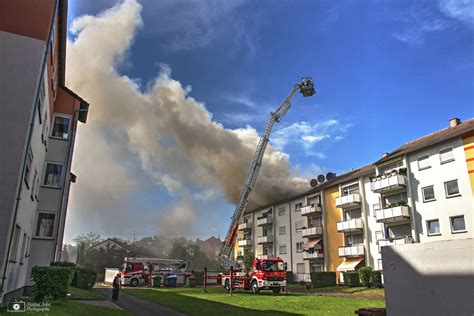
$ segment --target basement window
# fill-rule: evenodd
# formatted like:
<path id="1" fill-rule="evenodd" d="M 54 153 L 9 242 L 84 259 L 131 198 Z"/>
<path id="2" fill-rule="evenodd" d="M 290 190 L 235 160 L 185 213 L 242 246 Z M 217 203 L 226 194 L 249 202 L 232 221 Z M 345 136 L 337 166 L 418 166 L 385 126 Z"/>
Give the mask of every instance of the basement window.
<path id="1" fill-rule="evenodd" d="M 64 140 L 68 139 L 69 135 L 70 125 L 71 118 L 66 116 L 62 116 L 55 114 L 53 120 L 53 127 L 51 135 L 53 138 L 64 139 Z"/>

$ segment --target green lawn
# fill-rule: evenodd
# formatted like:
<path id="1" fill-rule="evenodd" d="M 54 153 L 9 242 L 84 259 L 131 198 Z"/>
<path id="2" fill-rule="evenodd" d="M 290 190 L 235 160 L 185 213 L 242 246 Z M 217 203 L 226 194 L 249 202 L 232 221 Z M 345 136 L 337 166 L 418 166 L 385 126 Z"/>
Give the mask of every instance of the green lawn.
<path id="1" fill-rule="evenodd" d="M 353 298 L 326 296 L 307 295 L 295 293 L 275 295 L 265 290 L 258 295 L 253 295 L 244 291 L 237 291 L 231 296 L 221 288 L 209 288 L 209 293 L 203 293 L 202 288 L 178 288 L 174 289 L 123 289 L 127 293 L 146 300 L 168 306 L 176 310 L 192 315 L 239 315 L 243 314 L 250 315 L 352 315 L 356 309 L 363 307 L 385 307 L 384 300 L 371 300 L 360 298 Z"/>
<path id="2" fill-rule="evenodd" d="M 91 290 L 87 290 L 73 287 L 70 287 L 68 293 L 72 295 L 69 296 L 70 299 L 79 300 L 104 300 L 106 299 L 103 295 L 96 291 Z"/>
<path id="3" fill-rule="evenodd" d="M 329 287 L 309 289 L 305 292 L 310 293 L 347 293 L 352 294 L 356 297 L 370 297 L 384 299 L 385 295 L 383 288 L 369 288 L 361 286 L 359 287 L 332 286 L 334 287 Z M 288 291 L 291 292 L 305 293 L 304 286 L 299 284 L 289 284 L 288 287 Z"/>
<path id="4" fill-rule="evenodd" d="M 46 302 L 51 303 L 51 308 L 49 312 L 35 312 L 15 313 L 21 315 L 28 315 L 35 316 L 33 315 L 41 316 L 39 315 L 51 316 L 62 315 L 81 316 L 88 315 L 121 316 L 130 315 L 129 313 L 121 310 L 114 309 L 103 307 L 88 305 L 79 301 L 67 300 L 49 300 Z M 4 310 L 0 310 L 0 314 L 5 315 L 16 315 L 13 313 L 9 313 Z"/>

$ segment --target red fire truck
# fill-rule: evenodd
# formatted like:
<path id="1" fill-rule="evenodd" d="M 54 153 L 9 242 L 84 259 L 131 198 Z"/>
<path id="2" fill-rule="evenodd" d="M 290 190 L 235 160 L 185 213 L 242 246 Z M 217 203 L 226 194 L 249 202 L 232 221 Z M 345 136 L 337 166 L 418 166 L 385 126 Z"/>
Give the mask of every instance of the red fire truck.
<path id="1" fill-rule="evenodd" d="M 176 275 L 178 284 L 184 283 L 185 275 L 188 266 L 188 262 L 181 260 L 170 259 L 148 258 L 126 257 L 123 265 L 121 268 L 121 274 L 122 284 L 134 287 L 148 284 L 153 277 L 159 275 L 165 277 L 168 275 Z"/>
<path id="2" fill-rule="evenodd" d="M 277 257 L 277 258 L 262 259 L 258 258 L 254 259 L 252 270 L 247 273 L 238 270 L 236 271 L 231 270 L 230 274 L 223 274 L 219 276 L 222 284 L 226 290 L 230 291 L 232 286 L 232 290 L 236 288 L 251 290 L 252 293 L 256 294 L 261 290 L 272 290 L 275 294 L 279 293 L 286 288 L 286 273 L 287 265 L 281 258 Z"/>

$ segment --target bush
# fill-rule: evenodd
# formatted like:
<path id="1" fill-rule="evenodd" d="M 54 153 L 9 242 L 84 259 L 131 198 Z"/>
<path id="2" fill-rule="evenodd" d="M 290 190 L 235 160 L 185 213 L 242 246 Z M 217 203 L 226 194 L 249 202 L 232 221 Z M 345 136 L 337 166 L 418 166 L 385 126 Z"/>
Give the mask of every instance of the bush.
<path id="1" fill-rule="evenodd" d="M 292 271 L 287 271 L 286 274 L 287 284 L 294 284 L 296 283 L 294 279 L 294 276 Z"/>
<path id="2" fill-rule="evenodd" d="M 347 286 L 351 287 L 355 287 L 360 286 L 359 274 L 356 272 L 345 272 L 344 274 L 343 272 L 344 280 L 344 284 Z"/>
<path id="3" fill-rule="evenodd" d="M 313 272 L 309 275 L 311 275 L 311 280 L 313 288 L 319 288 L 324 287 L 335 286 L 336 284 L 336 272 Z"/>
<path id="4" fill-rule="evenodd" d="M 94 270 L 86 268 L 76 268 L 75 270 L 74 277 L 73 277 L 71 285 L 74 287 L 85 289 L 92 289 L 95 283 L 97 278 L 97 274 Z"/>
<path id="5" fill-rule="evenodd" d="M 204 271 L 202 270 L 193 270 L 193 274 L 196 279 L 196 284 L 199 285 L 203 285 L 204 283 Z"/>
<path id="6" fill-rule="evenodd" d="M 46 297 L 51 297 L 55 299 L 61 298 L 65 298 L 69 289 L 69 284 L 70 286 L 73 271 L 71 268 L 54 266 L 52 267 L 44 267 L 34 266 L 31 272 L 31 277 L 33 285 L 33 289 L 32 291 L 35 302 L 43 302 Z"/>
<path id="7" fill-rule="evenodd" d="M 381 288 L 383 287 L 382 282 L 381 272 L 379 271 L 372 271 L 372 278 L 371 282 L 372 286 L 377 288 Z"/>
<path id="8" fill-rule="evenodd" d="M 71 262 L 63 261 L 59 261 L 57 262 L 52 262 L 51 261 L 50 266 L 63 267 L 71 267 L 75 268 L 76 266 L 76 264 Z"/>
<path id="9" fill-rule="evenodd" d="M 366 287 L 371 287 L 372 268 L 368 266 L 364 267 L 363 267 L 358 270 L 358 275 L 360 279 L 362 285 Z"/>

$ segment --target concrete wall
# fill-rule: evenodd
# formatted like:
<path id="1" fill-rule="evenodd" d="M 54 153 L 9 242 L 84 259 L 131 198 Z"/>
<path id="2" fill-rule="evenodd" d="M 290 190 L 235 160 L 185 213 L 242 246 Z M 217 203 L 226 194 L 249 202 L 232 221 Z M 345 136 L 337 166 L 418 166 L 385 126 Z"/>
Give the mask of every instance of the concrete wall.
<path id="1" fill-rule="evenodd" d="M 469 239 L 452 240 L 383 247 L 382 252 L 384 270 L 385 296 L 388 315 L 472 315 L 474 308 L 473 294 L 474 290 L 474 239 Z"/>

